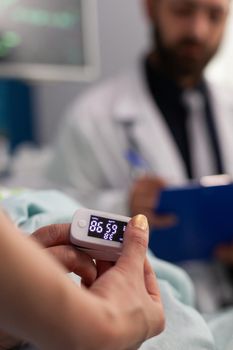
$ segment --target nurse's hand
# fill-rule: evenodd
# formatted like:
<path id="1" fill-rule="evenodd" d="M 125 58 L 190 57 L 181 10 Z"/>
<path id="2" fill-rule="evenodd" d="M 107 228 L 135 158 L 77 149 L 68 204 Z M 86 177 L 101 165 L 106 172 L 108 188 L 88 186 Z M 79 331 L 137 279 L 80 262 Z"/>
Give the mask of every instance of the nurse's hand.
<path id="1" fill-rule="evenodd" d="M 89 256 L 82 252 L 74 248 L 70 243 L 69 239 L 70 225 L 68 224 L 58 224 L 56 225 L 51 225 L 43 227 L 34 232 L 30 237 L 36 241 L 51 254 L 67 269 L 67 272 L 73 272 L 82 278 L 82 282 L 87 286 L 89 286 L 96 280 L 97 274 L 96 266 L 93 261 Z M 13 336 L 4 332 L 0 331 L 0 349 L 10 349 L 20 345 L 21 341 Z"/>
<path id="2" fill-rule="evenodd" d="M 60 262 L 67 270 L 69 272 L 73 272 L 78 275 L 82 278 L 82 282 L 87 286 L 92 284 L 97 277 L 97 273 L 96 266 L 91 258 L 83 252 L 79 251 L 73 247 L 70 243 L 69 239 L 70 225 L 68 224 L 58 224 L 56 225 L 51 225 L 43 227 L 34 232 L 30 237 L 36 241 L 45 248 L 46 248 L 48 252 L 54 256 L 56 260 Z M 0 349 L 10 349 L 16 346 L 19 346 L 21 342 L 20 340 L 0 330 Z"/>
<path id="3" fill-rule="evenodd" d="M 33 239 L 54 256 L 56 260 L 62 264 L 67 270 L 67 272 L 73 272 L 82 278 L 82 282 L 87 286 L 89 286 L 96 280 L 97 274 L 96 266 L 93 261 L 89 256 L 82 252 L 76 249 L 71 245 L 69 240 L 70 224 L 57 224 L 43 227 L 34 232 L 30 237 Z M 14 347 L 20 346 L 21 342 L 22 341 L 9 334 L 0 330 L 0 349 L 10 349 Z"/>
<path id="4" fill-rule="evenodd" d="M 92 259 L 86 254 L 76 249 L 70 242 L 69 235 L 70 237 L 70 224 L 55 224 L 46 226 L 39 229 L 30 236 L 46 249 L 49 253 L 53 255 L 57 261 L 61 263 L 67 270 L 69 272 L 73 272 L 82 278 L 82 282 L 87 286 L 91 285 L 97 277 L 97 273 L 96 266 Z"/>
<path id="5" fill-rule="evenodd" d="M 98 277 L 89 290 L 92 293 L 97 296 L 99 300 L 104 302 L 104 308 L 107 304 L 113 310 L 116 317 L 115 319 L 113 315 L 113 320 L 118 321 L 119 326 L 115 326 L 113 334 L 118 331 L 115 348 L 120 349 L 138 349 L 143 341 L 162 332 L 165 326 L 165 317 L 158 284 L 155 274 L 146 256 L 148 246 L 149 234 L 149 229 L 147 219 L 142 215 L 138 215 L 130 220 L 127 226 L 124 237 L 123 247 L 121 255 L 115 264 L 109 262 L 97 261 Z"/>
<path id="6" fill-rule="evenodd" d="M 156 227 L 157 228 L 164 228 L 172 226 L 176 223 L 176 218 L 172 215 L 156 215 L 154 212 L 154 208 L 157 202 L 158 203 L 161 190 L 166 187 L 166 182 L 162 179 L 158 177 L 152 176 L 145 176 L 136 180 L 133 185 L 129 197 L 129 205 L 131 217 L 140 213 L 145 215 L 148 220 L 150 228 Z"/>
<path id="7" fill-rule="evenodd" d="M 226 264 L 231 265 L 233 266 L 233 242 L 232 244 L 226 245 L 222 245 L 217 248 L 215 252 L 215 256 L 221 261 Z"/>

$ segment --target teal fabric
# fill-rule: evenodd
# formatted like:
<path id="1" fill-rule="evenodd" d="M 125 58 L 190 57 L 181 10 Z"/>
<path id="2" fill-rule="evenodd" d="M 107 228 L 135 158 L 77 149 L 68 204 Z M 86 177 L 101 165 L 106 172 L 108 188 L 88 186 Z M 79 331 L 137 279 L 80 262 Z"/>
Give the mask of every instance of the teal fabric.
<path id="1" fill-rule="evenodd" d="M 156 273 L 157 277 L 160 281 L 169 282 L 170 287 L 173 288 L 173 292 L 177 299 L 183 303 L 195 307 L 195 294 L 193 285 L 191 280 L 185 271 L 178 267 L 162 260 L 155 258 L 154 254 L 149 250 L 148 255 L 151 264 L 153 268 Z"/>
<path id="2" fill-rule="evenodd" d="M 80 206 L 80 204 L 62 193 L 55 190 L 39 191 L 24 190 L 14 195 L 10 195 L 6 198 L 2 200 L 2 207 L 6 210 L 13 221 L 23 230 L 27 233 L 31 233 L 40 227 L 54 223 L 58 223 L 71 222 L 73 214 Z"/>
<path id="3" fill-rule="evenodd" d="M 208 321 L 209 327 L 214 337 L 215 342 L 216 346 L 216 349 L 233 350 L 233 308 L 229 308 L 227 311 L 220 313 Z"/>
<path id="4" fill-rule="evenodd" d="M 184 271 L 175 266 L 160 260 L 153 256 L 151 252 L 148 252 L 149 259 L 158 278 L 166 316 L 166 325 L 165 330 L 162 334 L 147 341 L 142 345 L 141 349 L 146 350 L 233 350 L 233 309 L 228 310 L 226 313 L 215 315 L 207 321 L 195 309 L 195 297 L 192 282 Z M 38 228 L 52 223 L 71 222 L 75 210 L 80 207 L 80 203 L 76 202 L 58 191 L 28 191 L 26 190 L 2 200 L 2 205 L 16 224 L 27 233 L 31 233 Z"/>

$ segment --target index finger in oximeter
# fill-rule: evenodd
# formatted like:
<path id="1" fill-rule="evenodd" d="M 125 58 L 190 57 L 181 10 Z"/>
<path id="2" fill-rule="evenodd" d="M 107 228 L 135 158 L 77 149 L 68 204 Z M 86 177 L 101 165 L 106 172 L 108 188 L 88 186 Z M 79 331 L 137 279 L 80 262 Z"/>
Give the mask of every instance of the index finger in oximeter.
<path id="1" fill-rule="evenodd" d="M 83 251 L 95 259 L 109 261 L 116 261 L 121 253 L 124 232 L 129 221 L 130 217 L 123 216 L 100 211 L 99 211 L 82 208 L 76 211 L 73 218 L 71 226 L 70 239 L 72 243 L 78 247 L 78 249 Z"/>

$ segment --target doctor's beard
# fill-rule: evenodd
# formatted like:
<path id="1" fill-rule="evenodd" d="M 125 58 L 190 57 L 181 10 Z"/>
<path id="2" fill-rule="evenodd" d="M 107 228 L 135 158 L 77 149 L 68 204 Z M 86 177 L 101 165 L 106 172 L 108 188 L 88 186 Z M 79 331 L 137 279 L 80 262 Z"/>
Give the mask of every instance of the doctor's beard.
<path id="1" fill-rule="evenodd" d="M 189 37 L 184 35 L 179 41 L 175 41 L 173 45 L 167 45 L 164 40 L 160 29 L 155 26 L 154 31 L 155 50 L 156 54 L 157 62 L 162 71 L 166 73 L 166 75 L 176 80 L 182 79 L 187 77 L 191 77 L 198 81 L 202 74 L 204 69 L 214 55 L 217 51 L 219 46 L 212 48 L 208 47 L 208 44 L 200 42 L 195 38 Z"/>

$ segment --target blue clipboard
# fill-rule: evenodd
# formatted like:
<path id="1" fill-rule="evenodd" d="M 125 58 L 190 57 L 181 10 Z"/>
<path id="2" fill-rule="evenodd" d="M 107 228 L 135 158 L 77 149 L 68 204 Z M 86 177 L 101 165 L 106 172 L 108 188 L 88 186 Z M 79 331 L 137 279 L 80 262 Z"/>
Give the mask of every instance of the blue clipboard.
<path id="1" fill-rule="evenodd" d="M 162 191 L 159 203 L 155 209 L 156 213 L 163 214 L 171 213 L 176 215 L 178 219 L 177 225 L 171 228 L 161 229 L 154 229 L 151 231 L 149 244 L 150 248 L 155 254 L 158 257 L 175 263 L 187 260 L 208 260 L 212 258 L 214 250 L 218 244 L 233 242 L 233 184 L 205 187 L 198 184 L 179 188 L 169 188 Z"/>

